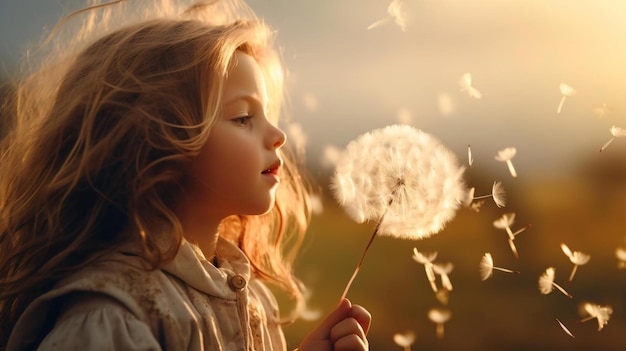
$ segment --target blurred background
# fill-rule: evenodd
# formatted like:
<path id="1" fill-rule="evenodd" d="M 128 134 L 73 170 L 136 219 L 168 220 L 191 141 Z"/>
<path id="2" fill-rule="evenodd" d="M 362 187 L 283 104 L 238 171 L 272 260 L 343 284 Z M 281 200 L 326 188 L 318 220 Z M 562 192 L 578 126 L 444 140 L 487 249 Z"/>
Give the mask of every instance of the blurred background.
<path id="1" fill-rule="evenodd" d="M 416 242 L 382 237 L 375 240 L 348 295 L 352 302 L 366 306 L 374 317 L 369 337 L 372 350 L 403 350 L 393 339 L 395 333 L 413 332 L 417 337 L 410 350 L 626 350 L 626 269 L 618 269 L 617 248 L 626 248 L 626 137 L 617 137 L 602 153 L 598 150 L 612 138 L 611 126 L 626 128 L 626 2 L 619 0 L 506 0 L 389 0 L 249 0 L 249 4 L 277 30 L 288 74 L 291 121 L 284 126 L 316 183 L 323 210 L 315 215 L 296 271 L 311 290 L 309 315 L 325 314 L 335 306 L 366 245 L 376 223 L 355 224 L 334 201 L 328 185 L 333 171 L 333 154 L 362 133 L 394 123 L 407 123 L 437 137 L 458 156 L 459 162 L 468 166 L 468 144 L 475 162 L 465 172 L 466 183 L 480 195 L 490 194 L 493 181 L 501 181 L 507 193 L 507 207 L 499 208 L 488 198 L 478 213 L 463 207 L 440 234 Z M 35 42 L 65 14 L 83 6 L 83 0 L 1 0 L 0 5 L 0 80 L 12 75 L 28 44 Z M 411 258 L 413 247 L 422 252 L 438 252 L 436 261 L 455 265 L 450 277 L 453 287 L 446 305 L 437 299 L 428 282 L 423 267 Z M 513 230 L 532 225 L 515 239 L 520 258 L 514 258 L 503 231 L 492 224 L 505 213 L 516 213 Z M 586 315 L 581 306 L 587 302 L 613 308 L 610 320 L 600 332 L 596 320 L 579 323 Z M 573 295 L 572 300 L 557 291 L 542 296 L 538 288 L 538 278 L 549 266 L 556 269 L 555 281 Z M 495 265 L 520 271 L 518 275 L 495 271 L 491 279 L 480 281 L 479 264 L 485 252 L 492 253 Z M 572 282 L 567 281 L 573 265 L 561 250 L 560 243 L 592 256 L 589 262 L 579 268 Z M 284 328 L 292 348 L 318 321 L 299 321 Z M 431 308 L 445 308 L 452 313 L 441 338 L 427 314 Z M 518 151 L 513 161 L 519 177 L 513 179 L 505 164 L 494 159 L 499 150 L 514 146 Z M 462 78 L 471 75 L 471 89 Z M 574 337 L 568 335 L 557 320 L 567 327 Z"/>

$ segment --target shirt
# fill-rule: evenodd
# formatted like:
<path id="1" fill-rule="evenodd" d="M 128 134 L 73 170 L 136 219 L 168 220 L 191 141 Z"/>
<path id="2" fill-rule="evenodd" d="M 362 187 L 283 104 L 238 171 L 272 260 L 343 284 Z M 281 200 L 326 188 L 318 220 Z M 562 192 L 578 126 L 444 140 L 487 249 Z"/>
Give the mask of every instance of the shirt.
<path id="1" fill-rule="evenodd" d="M 138 256 L 119 252 L 110 255 L 60 281 L 53 289 L 35 299 L 26 309 L 19 319 L 9 339 L 7 351 L 24 350 L 79 350 L 83 351 L 116 350 L 270 351 L 286 349 L 285 339 L 280 326 L 277 302 L 269 289 L 251 274 L 250 263 L 243 252 L 233 243 L 220 238 L 217 245 L 217 267 L 205 259 L 200 250 L 184 240 L 175 258 L 161 269 L 148 271 L 142 267 L 142 261 Z"/>

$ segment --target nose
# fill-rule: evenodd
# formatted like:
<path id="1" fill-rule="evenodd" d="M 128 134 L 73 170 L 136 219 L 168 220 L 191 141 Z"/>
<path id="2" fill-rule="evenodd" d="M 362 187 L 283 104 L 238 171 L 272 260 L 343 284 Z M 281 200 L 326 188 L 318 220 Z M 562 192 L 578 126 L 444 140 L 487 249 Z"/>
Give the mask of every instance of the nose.
<path id="1" fill-rule="evenodd" d="M 270 126 L 270 130 L 268 134 L 268 145 L 269 145 L 274 149 L 278 149 L 282 147 L 286 142 L 287 137 L 283 130 L 275 126 L 271 125 Z"/>

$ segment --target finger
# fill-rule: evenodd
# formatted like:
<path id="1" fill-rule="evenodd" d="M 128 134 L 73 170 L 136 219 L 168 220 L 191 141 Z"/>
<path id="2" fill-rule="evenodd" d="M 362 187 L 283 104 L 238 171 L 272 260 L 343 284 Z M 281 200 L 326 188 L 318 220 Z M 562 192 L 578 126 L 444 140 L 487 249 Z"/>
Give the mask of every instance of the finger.
<path id="1" fill-rule="evenodd" d="M 331 330 L 330 333 L 330 339 L 333 344 L 342 338 L 349 337 L 353 335 L 364 341 L 366 340 L 366 335 L 363 329 L 356 319 L 349 317 L 337 323 Z"/>
<path id="2" fill-rule="evenodd" d="M 349 317 L 351 308 L 351 304 L 349 300 L 345 299 L 340 302 L 340 303 L 335 309 L 335 310 L 328 314 L 323 321 L 319 324 L 317 328 L 309 334 L 308 338 L 315 339 L 324 340 L 329 338 L 329 335 L 332 328 L 343 320 Z"/>
<path id="3" fill-rule="evenodd" d="M 338 340 L 333 344 L 333 351 L 356 351 L 369 350 L 368 343 L 366 339 L 365 340 L 360 338 L 354 334 L 349 335 L 345 336 Z"/>
<path id="4" fill-rule="evenodd" d="M 354 318 L 359 323 L 363 330 L 366 335 L 368 334 L 370 328 L 371 322 L 371 314 L 366 309 L 359 305 L 353 305 L 350 311 L 350 316 Z"/>

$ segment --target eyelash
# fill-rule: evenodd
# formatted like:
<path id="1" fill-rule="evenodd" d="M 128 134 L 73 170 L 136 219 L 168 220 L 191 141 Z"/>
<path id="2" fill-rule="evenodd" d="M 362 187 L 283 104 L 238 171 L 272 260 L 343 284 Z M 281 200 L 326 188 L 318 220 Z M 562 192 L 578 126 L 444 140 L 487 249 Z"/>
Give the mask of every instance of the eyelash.
<path id="1" fill-rule="evenodd" d="M 252 119 L 252 116 L 242 116 L 240 117 L 234 118 L 232 121 L 239 125 L 244 126 L 249 124 L 251 119 Z"/>

